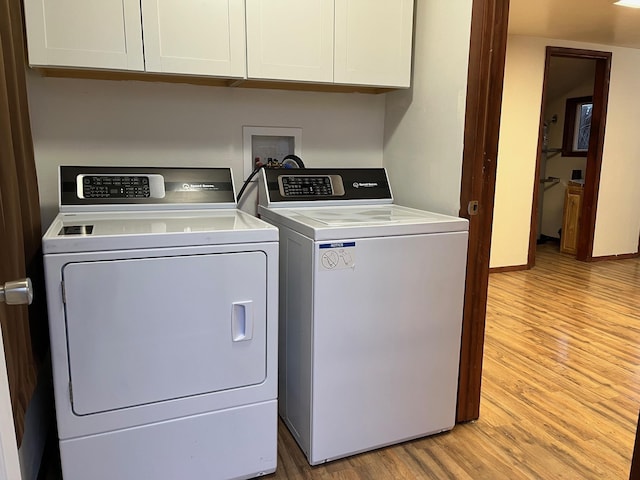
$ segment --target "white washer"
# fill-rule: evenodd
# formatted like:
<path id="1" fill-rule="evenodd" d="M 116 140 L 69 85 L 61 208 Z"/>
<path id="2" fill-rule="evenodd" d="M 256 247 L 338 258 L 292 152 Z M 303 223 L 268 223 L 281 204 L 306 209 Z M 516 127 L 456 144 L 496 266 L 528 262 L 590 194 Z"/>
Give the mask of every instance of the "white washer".
<path id="1" fill-rule="evenodd" d="M 312 465 L 453 428 L 455 419 L 468 231 L 467 220 L 394 205 L 385 169 L 303 169 L 299 170 L 266 170 L 262 173 L 259 212 L 262 218 L 280 228 L 280 354 L 279 413 Z"/>
<path id="2" fill-rule="evenodd" d="M 231 170 L 202 168 L 60 167 L 60 211 L 43 238 L 56 413 L 64 480 L 106 480 L 245 479 L 275 471 L 277 438 L 277 229 L 236 209 Z"/>

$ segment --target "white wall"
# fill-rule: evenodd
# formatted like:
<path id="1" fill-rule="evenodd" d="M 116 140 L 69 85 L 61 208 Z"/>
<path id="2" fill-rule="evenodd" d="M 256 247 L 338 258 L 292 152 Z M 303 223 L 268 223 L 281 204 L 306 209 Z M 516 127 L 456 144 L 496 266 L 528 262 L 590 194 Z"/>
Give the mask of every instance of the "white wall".
<path id="1" fill-rule="evenodd" d="M 396 201 L 402 204 L 457 216 L 459 211 L 469 46 L 472 0 L 417 0 L 412 86 L 410 90 L 387 94 L 385 130 L 384 164 L 389 173 Z"/>
<path id="2" fill-rule="evenodd" d="M 30 71 L 28 78 L 28 89 L 32 129 L 44 227 L 48 225 L 57 211 L 57 166 L 61 164 L 189 166 L 232 166 L 239 187 L 243 173 L 242 125 L 302 127 L 302 156 L 307 166 L 323 167 L 337 166 L 364 167 L 381 167 L 384 124 L 384 95 L 324 93 L 230 88 L 147 82 L 44 78 Z"/>
<path id="3" fill-rule="evenodd" d="M 593 257 L 637 253 L 640 230 L 640 144 L 637 140 L 637 133 L 640 129 L 640 97 L 637 93 L 637 87 L 640 83 L 640 50 L 625 48 L 524 36 L 510 36 L 508 41 L 500 135 L 491 257 L 490 267 L 526 265 L 527 259 L 535 170 L 546 45 L 613 52 L 610 88 L 600 187 L 597 209 Z"/>

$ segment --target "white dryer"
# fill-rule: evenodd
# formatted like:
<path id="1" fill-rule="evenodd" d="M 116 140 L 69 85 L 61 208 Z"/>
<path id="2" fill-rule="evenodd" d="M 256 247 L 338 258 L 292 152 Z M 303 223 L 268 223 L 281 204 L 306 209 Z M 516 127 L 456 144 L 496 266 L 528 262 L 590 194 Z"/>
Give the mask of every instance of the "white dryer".
<path id="1" fill-rule="evenodd" d="M 275 471 L 277 436 L 277 229 L 236 209 L 231 170 L 215 168 L 64 167 L 60 168 L 60 212 L 44 236 L 43 242 L 56 413 L 64 480 L 106 480 L 245 479 Z"/>
<path id="2" fill-rule="evenodd" d="M 455 419 L 468 233 L 468 220 L 394 205 L 385 169 L 284 169 L 262 171 L 259 215 L 280 229 L 280 355 L 279 413 L 312 465 L 453 428 Z"/>

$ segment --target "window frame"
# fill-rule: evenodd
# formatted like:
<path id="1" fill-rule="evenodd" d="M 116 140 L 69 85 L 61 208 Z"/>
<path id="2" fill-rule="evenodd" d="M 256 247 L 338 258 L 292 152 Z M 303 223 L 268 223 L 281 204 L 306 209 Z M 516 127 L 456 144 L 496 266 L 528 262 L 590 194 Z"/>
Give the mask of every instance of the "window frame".
<path id="1" fill-rule="evenodd" d="M 567 98 L 565 110 L 565 118 L 563 134 L 562 155 L 569 157 L 586 157 L 588 152 L 588 148 L 583 150 L 578 150 L 575 145 L 576 139 L 576 133 L 581 127 L 580 123 L 581 116 L 576 113 L 586 104 L 591 104 L 593 109 L 593 96 L 585 96 L 581 97 Z"/>

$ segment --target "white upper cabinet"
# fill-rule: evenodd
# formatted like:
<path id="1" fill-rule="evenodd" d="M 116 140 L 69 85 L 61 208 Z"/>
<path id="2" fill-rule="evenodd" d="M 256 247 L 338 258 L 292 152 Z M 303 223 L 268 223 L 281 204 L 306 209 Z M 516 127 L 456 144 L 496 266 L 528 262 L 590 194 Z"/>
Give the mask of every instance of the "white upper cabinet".
<path id="1" fill-rule="evenodd" d="M 245 33 L 244 0 L 24 0 L 29 54 L 29 64 L 37 66 L 53 66 L 142 71 L 244 78 L 245 74 Z"/>
<path id="2" fill-rule="evenodd" d="M 413 0 L 246 0 L 247 30 L 247 78 L 293 81 L 301 81 L 389 87 L 408 87 L 410 83 L 413 22 Z"/>
<path id="3" fill-rule="evenodd" d="M 410 86 L 414 0 L 24 0 L 29 62 L 32 66 L 136 71 L 229 78 L 400 88 Z"/>
<path id="4" fill-rule="evenodd" d="M 380 86 L 410 87 L 413 14 L 413 0 L 336 0 L 335 9 L 335 50 L 334 83 Z"/>
<path id="5" fill-rule="evenodd" d="M 334 16 L 334 0 L 246 0 L 247 44 L 247 73 L 249 78 L 294 81 L 319 82 L 333 82 Z"/>
<path id="6" fill-rule="evenodd" d="M 144 70 L 142 38 L 139 0 L 24 0 L 27 29 L 27 38 L 30 64 L 40 66 L 70 66 L 75 67 L 138 70 Z"/>
<path id="7" fill-rule="evenodd" d="M 174 73 L 235 77 L 245 77 L 245 25 L 243 0 L 209 0 L 205 1 L 185 0 L 142 0 L 142 22 L 144 34 L 145 58 L 145 70 L 151 72 Z"/>

